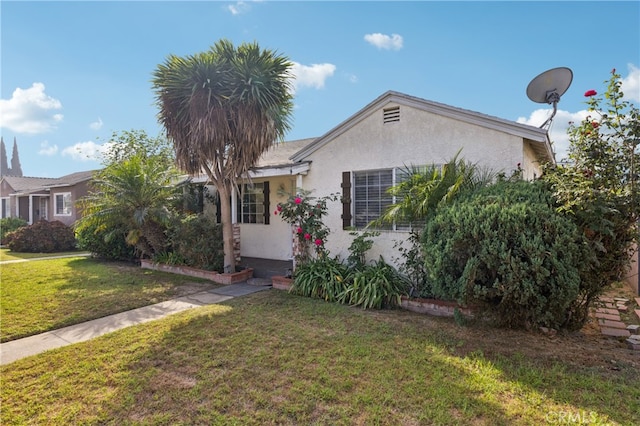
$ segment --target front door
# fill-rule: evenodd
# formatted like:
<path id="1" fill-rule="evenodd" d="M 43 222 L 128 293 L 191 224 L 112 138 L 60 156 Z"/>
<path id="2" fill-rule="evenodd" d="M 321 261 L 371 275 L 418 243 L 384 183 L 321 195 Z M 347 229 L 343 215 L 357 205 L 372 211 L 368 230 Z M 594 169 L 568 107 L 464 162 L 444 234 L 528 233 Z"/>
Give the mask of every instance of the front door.
<path id="1" fill-rule="evenodd" d="M 39 200 L 39 217 L 38 219 L 48 220 L 48 198 L 42 197 Z"/>

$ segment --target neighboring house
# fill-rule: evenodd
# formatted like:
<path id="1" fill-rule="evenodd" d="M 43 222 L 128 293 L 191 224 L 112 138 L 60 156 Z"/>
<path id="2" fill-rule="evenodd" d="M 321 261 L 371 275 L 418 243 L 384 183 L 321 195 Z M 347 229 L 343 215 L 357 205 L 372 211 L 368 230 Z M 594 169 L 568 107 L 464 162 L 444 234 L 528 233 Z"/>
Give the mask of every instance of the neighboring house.
<path id="1" fill-rule="evenodd" d="M 71 174 L 58 178 L 50 178 L 3 176 L 0 180 L 1 217 L 19 217 L 31 224 L 41 219 L 50 221 L 57 220 L 70 226 L 82 216 L 75 204 L 77 200 L 88 194 L 88 185 L 95 171 L 86 171 Z"/>
<path id="2" fill-rule="evenodd" d="M 320 138 L 300 140 L 278 144 L 265 153 L 242 187 L 242 199 L 232 203 L 234 220 L 240 229 L 241 256 L 282 260 L 289 260 L 292 256 L 292 233 L 290 226 L 273 213 L 277 204 L 286 200 L 286 193 L 292 193 L 298 188 L 312 191 L 312 196 L 320 197 L 335 193 L 343 195 L 344 202 L 329 203 L 325 223 L 331 230 L 326 246 L 332 254 L 346 259 L 353 236 L 349 235 L 353 227 L 363 229 L 371 220 L 376 219 L 392 201 L 385 190 L 398 181 L 401 169 L 412 164 L 418 166 L 447 163 L 461 150 L 460 158 L 508 175 L 520 166 L 526 179 L 541 175 L 543 163 L 555 161 L 547 131 L 542 129 L 418 98 L 389 90 Z M 409 235 L 407 229 L 394 225 L 375 238 L 374 246 L 369 255 L 374 259 L 381 255 L 389 262 L 400 255 L 394 245 Z M 194 177 L 194 182 L 206 183 L 206 177 Z"/>

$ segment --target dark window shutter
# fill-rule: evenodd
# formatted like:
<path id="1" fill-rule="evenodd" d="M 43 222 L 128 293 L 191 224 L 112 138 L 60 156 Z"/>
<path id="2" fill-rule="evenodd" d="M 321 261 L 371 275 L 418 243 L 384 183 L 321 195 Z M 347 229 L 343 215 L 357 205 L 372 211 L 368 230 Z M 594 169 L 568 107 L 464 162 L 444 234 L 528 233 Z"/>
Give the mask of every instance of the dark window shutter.
<path id="1" fill-rule="evenodd" d="M 270 222 L 270 210 L 269 189 L 269 182 L 265 181 L 263 184 L 264 207 L 264 224 L 268 225 Z"/>
<path id="2" fill-rule="evenodd" d="M 219 193 L 216 193 L 216 199 L 215 203 L 216 207 L 216 223 L 220 224 L 221 222 L 221 206 Z"/>
<path id="3" fill-rule="evenodd" d="M 342 197 L 343 213 L 342 211 L 343 229 L 349 228 L 352 226 L 351 221 L 352 221 L 351 208 L 351 172 L 342 172 Z"/>
<path id="4" fill-rule="evenodd" d="M 240 224 L 243 223 L 242 216 L 243 211 L 242 210 L 242 206 L 245 189 L 243 184 L 241 188 L 241 191 L 236 198 L 236 211 L 237 213 L 236 218 L 236 222 Z"/>

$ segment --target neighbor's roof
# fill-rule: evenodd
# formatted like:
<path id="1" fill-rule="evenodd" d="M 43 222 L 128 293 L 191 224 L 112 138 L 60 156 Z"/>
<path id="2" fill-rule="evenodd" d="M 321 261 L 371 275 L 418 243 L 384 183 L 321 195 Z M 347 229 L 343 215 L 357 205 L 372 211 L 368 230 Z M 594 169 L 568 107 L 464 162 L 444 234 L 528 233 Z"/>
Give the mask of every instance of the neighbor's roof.
<path id="1" fill-rule="evenodd" d="M 71 186 L 91 179 L 96 170 L 89 171 L 77 172 L 57 178 L 28 177 L 8 176 L 3 176 L 2 180 L 6 181 L 13 189 L 15 193 L 27 194 L 37 192 L 44 192 L 53 187 L 58 187 Z"/>
<path id="2" fill-rule="evenodd" d="M 393 91 L 387 91 L 369 104 L 334 128 L 308 145 L 292 156 L 294 162 L 305 160 L 308 156 L 357 124 L 368 116 L 389 103 L 393 103 L 411 107 L 443 116 L 521 137 L 531 142 L 534 149 L 539 157 L 549 161 L 555 161 L 549 138 L 546 130 L 473 111 L 459 108 Z"/>

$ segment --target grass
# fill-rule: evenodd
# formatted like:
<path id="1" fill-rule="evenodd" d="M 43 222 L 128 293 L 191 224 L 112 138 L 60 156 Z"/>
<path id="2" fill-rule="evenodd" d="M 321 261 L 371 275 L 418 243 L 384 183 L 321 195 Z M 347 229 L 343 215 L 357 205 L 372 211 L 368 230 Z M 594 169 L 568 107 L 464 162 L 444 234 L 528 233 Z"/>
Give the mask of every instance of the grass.
<path id="1" fill-rule="evenodd" d="M 185 284 L 201 282 L 200 286 L 212 285 L 207 281 L 142 269 L 132 264 L 120 263 L 108 263 L 89 258 L 75 257 L 4 264 L 0 266 L 0 317 L 2 321 L 2 342 L 32 335 L 116 313 L 163 301 L 178 296 L 185 288 Z"/>
<path id="2" fill-rule="evenodd" d="M 580 336 L 559 336 L 552 339 L 535 333 L 487 329 L 481 323 L 459 328 L 452 320 L 419 315 L 403 311 L 367 311 L 300 297 L 272 290 L 185 312 L 160 320 L 132 327 L 83 343 L 59 349 L 0 367 L 2 408 L 0 424 L 96 424 L 119 425 L 209 424 L 224 425 L 302 424 L 337 425 L 440 425 L 640 424 L 640 372 L 627 351 L 613 344 L 603 360 Z"/>
<path id="3" fill-rule="evenodd" d="M 56 253 L 28 253 L 14 252 L 6 248 L 2 248 L 0 251 L 0 262 L 6 261 L 28 259 L 40 258 L 47 257 L 62 256 L 83 254 L 87 252 L 81 251 L 58 252 Z"/>

